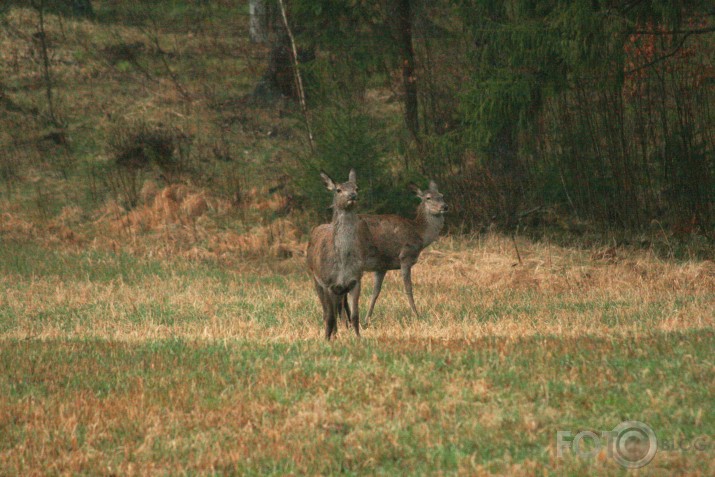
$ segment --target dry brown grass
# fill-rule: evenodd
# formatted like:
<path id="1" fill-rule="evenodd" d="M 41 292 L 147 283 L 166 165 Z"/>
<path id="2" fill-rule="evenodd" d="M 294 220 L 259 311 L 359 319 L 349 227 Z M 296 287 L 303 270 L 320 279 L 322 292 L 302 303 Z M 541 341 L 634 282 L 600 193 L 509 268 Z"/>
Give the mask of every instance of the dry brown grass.
<path id="1" fill-rule="evenodd" d="M 218 261 L 229 263 L 247 259 L 282 259 L 305 255 L 302 231 L 291 218 L 266 219 L 262 216 L 281 213 L 289 200 L 280 193 L 268 193 L 266 188 L 252 188 L 243 198 L 240 204 L 211 194 L 205 190 L 180 184 L 173 184 L 160 189 L 154 181 L 146 180 L 141 189 L 142 204 L 129 210 L 112 198 L 90 216 L 78 206 L 64 206 L 55 217 L 44 220 L 31 217 L 8 200 L 0 200 L 0 204 L 7 210 L 0 217 L 0 233 L 9 240 L 34 242 L 43 246 L 76 251 L 90 249 L 122 251 L 139 256 L 180 257 Z M 233 228 L 225 226 L 227 221 L 237 227 Z M 246 217 L 237 221 L 236 216 Z"/>
<path id="2" fill-rule="evenodd" d="M 523 263 L 517 264 L 510 238 L 491 235 L 472 239 L 444 237 L 428 250 L 413 271 L 421 317 L 411 317 L 397 273 L 389 274 L 373 321 L 360 342 L 341 325 L 336 344 L 323 345 L 319 306 L 301 258 L 235 261 L 223 266 L 215 256 L 207 264 L 178 257 L 163 260 L 102 252 L 58 252 L 60 266 L 43 273 L 8 268 L 0 278 L 1 363 L 20 358 L 21 367 L 9 367 L 5 381 L 12 394 L 0 396 L 0 422 L 11 422 L 0 459 L 17 472 L 113 472 L 127 475 L 196 472 L 333 473 L 342 468 L 368 473 L 391 468 L 446 470 L 462 475 L 540 475 L 556 470 L 582 475 L 617 474 L 621 468 L 603 455 L 589 461 L 555 458 L 555 430 L 594 426 L 609 430 L 638 406 L 637 416 L 673 436 L 688 422 L 688 437 L 712 428 L 703 400 L 713 368 L 699 351 L 678 352 L 697 340 L 694 330 L 711 337 L 715 312 L 715 264 L 709 261 L 676 263 L 662 261 L 648 253 L 617 249 L 617 259 L 603 259 L 597 251 L 571 249 L 519 240 Z M 648 471 L 685 473 L 708 467 L 712 454 L 659 453 Z M 679 376 L 688 376 L 688 391 L 678 389 Z M 602 395 L 623 394 L 623 401 L 603 401 Z M 155 196 L 180 202 L 178 191 Z M 449 459 L 449 448 L 465 450 Z M 509 452 L 526 448 L 526 458 Z"/>
<path id="3" fill-rule="evenodd" d="M 415 269 L 416 297 L 423 316 L 414 319 L 409 313 L 397 273 L 388 274 L 373 324 L 365 333 L 366 339 L 475 340 L 488 336 L 521 337 L 537 335 L 576 336 L 620 336 L 663 331 L 712 328 L 715 323 L 715 264 L 709 261 L 680 263 L 664 262 L 644 252 L 620 252 L 624 257 L 616 262 L 591 260 L 589 252 L 524 242 L 520 244 L 524 264 L 516 266 L 511 242 L 497 235 L 476 240 L 464 241 L 446 238 L 425 253 Z M 304 269 L 302 256 L 278 262 L 232 262 L 228 277 L 194 279 L 182 273 L 167 277 L 149 274 L 130 284 L 115 280 L 67 282 L 53 277 L 37 277 L 19 289 L 9 287 L 0 305 L 14 309 L 22 318 L 4 337 L 25 338 L 97 337 L 114 340 L 144 340 L 177 337 L 193 339 L 243 339 L 280 342 L 316 339 L 321 329 L 318 303 Z M 271 242 L 265 235 L 291 236 L 292 224 L 280 221 L 243 236 L 225 232 L 212 239 L 211 251 L 217 255 L 244 252 Z M 84 310 L 73 323 L 31 320 L 32 315 L 51 313 L 57 309 Z M 369 296 L 371 277 L 365 277 L 363 305 Z M 162 312 L 173 315 L 170 325 L 163 322 Z M 19 279 L 10 275 L 2 279 L 7 285 Z M 202 259 L 213 254 L 193 251 Z M 163 310 L 152 311 L 155 304 L 161 304 Z M 340 333 L 340 340 L 348 339 L 349 333 Z M 275 241 L 270 247 L 283 246 Z"/>

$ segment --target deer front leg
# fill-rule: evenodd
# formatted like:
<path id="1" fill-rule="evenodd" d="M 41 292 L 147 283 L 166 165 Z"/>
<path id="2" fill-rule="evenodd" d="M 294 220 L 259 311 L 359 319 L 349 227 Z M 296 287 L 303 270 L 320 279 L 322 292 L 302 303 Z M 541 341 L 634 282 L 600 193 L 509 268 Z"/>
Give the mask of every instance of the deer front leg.
<path id="1" fill-rule="evenodd" d="M 319 298 L 323 312 L 323 318 L 324 322 L 327 322 L 328 313 L 329 301 L 327 297 L 327 293 L 315 278 L 313 276 L 313 281 L 315 290 Z"/>
<path id="2" fill-rule="evenodd" d="M 344 312 L 346 330 L 350 328 L 350 307 L 348 303 L 348 295 L 346 294 L 341 297 L 338 314 L 338 320 Z"/>
<path id="3" fill-rule="evenodd" d="M 376 271 L 374 274 L 374 285 L 371 300 L 366 318 L 365 317 L 366 322 L 365 326 L 369 326 L 369 321 L 373 312 L 374 307 L 380 293 L 384 278 L 387 272 L 388 271 Z"/>
<path id="4" fill-rule="evenodd" d="M 355 331 L 357 337 L 360 337 L 359 327 L 360 329 L 359 320 L 359 300 L 361 289 L 361 283 L 359 280 L 349 292 L 350 302 L 350 308 L 346 307 L 346 313 L 350 312 L 350 320 Z"/>
<path id="5" fill-rule="evenodd" d="M 338 307 L 341 297 L 330 292 L 325 291 L 325 295 L 328 303 L 324 314 L 325 328 L 325 337 L 328 341 L 337 331 L 337 319 Z"/>
<path id="6" fill-rule="evenodd" d="M 403 279 L 405 290 L 411 309 L 415 316 L 419 315 L 417 310 L 415 304 L 413 296 L 413 290 L 411 278 L 411 271 L 412 263 L 403 263 L 401 266 L 401 271 Z"/>

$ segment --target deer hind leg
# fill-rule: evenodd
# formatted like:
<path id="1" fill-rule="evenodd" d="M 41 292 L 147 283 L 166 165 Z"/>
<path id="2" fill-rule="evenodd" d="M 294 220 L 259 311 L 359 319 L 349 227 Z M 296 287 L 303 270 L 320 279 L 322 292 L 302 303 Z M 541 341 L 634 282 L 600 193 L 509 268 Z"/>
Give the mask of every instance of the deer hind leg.
<path id="1" fill-rule="evenodd" d="M 401 271 L 403 279 L 405 290 L 411 309 L 415 316 L 419 315 L 417 310 L 415 304 L 413 296 L 413 290 L 411 276 L 411 272 L 412 264 L 403 263 L 401 267 Z"/>
<path id="2" fill-rule="evenodd" d="M 376 302 L 380 294 L 384 278 L 387 272 L 388 271 L 376 271 L 374 274 L 374 283 L 372 295 L 371 300 L 367 314 L 365 320 L 367 326 L 371 317 Z"/>

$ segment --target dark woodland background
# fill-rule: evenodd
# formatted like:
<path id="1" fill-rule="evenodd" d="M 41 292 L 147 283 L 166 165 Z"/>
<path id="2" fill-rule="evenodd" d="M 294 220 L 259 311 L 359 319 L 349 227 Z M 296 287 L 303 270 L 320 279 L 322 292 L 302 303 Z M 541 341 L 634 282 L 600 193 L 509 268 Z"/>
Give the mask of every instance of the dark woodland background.
<path id="1" fill-rule="evenodd" d="M 50 220 L 68 205 L 81 208 L 84 222 L 96 221 L 110 199 L 126 214 L 146 201 L 147 179 L 161 189 L 179 183 L 233 203 L 224 223 L 244 229 L 282 217 L 298 217 L 303 229 L 327 215 L 318 169 L 342 178 L 350 167 L 357 168 L 364 211 L 411 213 L 415 203 L 404 185 L 435 179 L 454 210 L 448 222 L 453 231 L 480 231 L 491 226 L 512 233 L 610 237 L 650 245 L 659 240 L 675 255 L 678 242 L 711 253 L 715 215 L 715 111 L 715 7 L 708 1 L 562 1 L 418 0 L 368 1 L 351 0 L 219 1 L 143 1 L 34 0 L 0 2 L 1 59 L 0 64 L 0 193 L 15 212 L 37 221 Z M 276 197 L 280 207 L 244 208 L 258 196 Z"/>

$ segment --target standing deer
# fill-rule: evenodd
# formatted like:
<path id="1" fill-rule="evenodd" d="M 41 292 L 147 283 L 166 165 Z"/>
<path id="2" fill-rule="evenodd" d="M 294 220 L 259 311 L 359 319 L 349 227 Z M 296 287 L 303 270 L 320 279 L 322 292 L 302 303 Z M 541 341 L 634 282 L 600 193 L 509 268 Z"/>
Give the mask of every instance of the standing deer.
<path id="1" fill-rule="evenodd" d="M 357 336 L 359 337 L 359 308 L 360 282 L 362 278 L 364 249 L 370 240 L 365 224 L 361 225 L 355 210 L 358 194 L 355 170 L 350 170 L 348 182 L 337 184 L 325 173 L 321 171 L 321 177 L 327 189 L 333 192 L 333 217 L 331 223 L 318 226 L 312 230 L 307 252 L 307 264 L 313 279 L 315 288 L 322 305 L 325 325 L 325 338 L 329 340 L 337 331 L 337 321 L 343 307 L 343 299 L 347 307 L 347 296 L 349 292 L 352 308 L 352 313 L 346 310 Z"/>
<path id="2" fill-rule="evenodd" d="M 435 241 L 444 225 L 444 214 L 448 211 L 448 206 L 434 181 L 430 181 L 428 190 L 422 191 L 413 182 L 408 186 L 421 200 L 414 219 L 408 219 L 395 215 L 359 215 L 361 222 L 367 225 L 369 233 L 369 246 L 365 248 L 364 265 L 363 270 L 374 272 L 374 287 L 368 312 L 366 316 L 366 323 L 370 319 L 387 271 L 401 269 L 405 290 L 412 312 L 418 315 L 414 301 L 411 274 L 411 268 L 417 261 L 422 250 Z M 345 301 L 346 319 L 349 312 L 347 301 Z"/>

